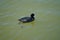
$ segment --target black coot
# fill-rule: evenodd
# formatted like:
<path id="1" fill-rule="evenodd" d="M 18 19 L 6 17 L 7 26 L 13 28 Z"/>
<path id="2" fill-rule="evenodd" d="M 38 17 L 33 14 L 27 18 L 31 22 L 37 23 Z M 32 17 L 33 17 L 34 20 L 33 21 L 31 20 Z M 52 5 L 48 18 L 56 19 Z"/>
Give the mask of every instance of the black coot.
<path id="1" fill-rule="evenodd" d="M 18 20 L 21 22 L 26 23 L 31 22 L 35 20 L 34 15 L 36 14 L 32 13 L 30 17 L 24 17 Z"/>

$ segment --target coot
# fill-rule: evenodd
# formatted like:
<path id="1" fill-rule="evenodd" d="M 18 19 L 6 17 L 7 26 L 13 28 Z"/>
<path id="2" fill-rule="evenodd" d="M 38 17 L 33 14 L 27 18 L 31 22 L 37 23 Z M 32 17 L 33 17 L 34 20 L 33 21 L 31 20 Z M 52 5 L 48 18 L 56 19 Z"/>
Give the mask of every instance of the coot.
<path id="1" fill-rule="evenodd" d="M 33 13 L 29 16 L 31 17 L 24 17 L 20 19 L 18 19 L 20 22 L 25 23 L 31 22 L 35 20 L 34 15 L 36 14 Z"/>

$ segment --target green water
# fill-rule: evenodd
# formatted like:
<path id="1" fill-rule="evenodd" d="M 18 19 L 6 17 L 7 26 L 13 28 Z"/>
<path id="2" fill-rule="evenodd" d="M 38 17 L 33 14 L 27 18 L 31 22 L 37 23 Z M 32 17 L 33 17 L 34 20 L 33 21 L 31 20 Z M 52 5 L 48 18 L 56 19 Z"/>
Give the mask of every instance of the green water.
<path id="1" fill-rule="evenodd" d="M 0 40 L 60 40 L 60 0 L 0 0 Z M 34 22 L 30 23 L 23 24 L 22 22 L 22 24 L 18 24 L 19 20 L 18 22 L 18 19 L 24 16 L 30 16 L 30 15 L 33 11 L 35 14 L 35 18 L 36 18 Z M 20 27 L 23 26 L 23 28 Z"/>

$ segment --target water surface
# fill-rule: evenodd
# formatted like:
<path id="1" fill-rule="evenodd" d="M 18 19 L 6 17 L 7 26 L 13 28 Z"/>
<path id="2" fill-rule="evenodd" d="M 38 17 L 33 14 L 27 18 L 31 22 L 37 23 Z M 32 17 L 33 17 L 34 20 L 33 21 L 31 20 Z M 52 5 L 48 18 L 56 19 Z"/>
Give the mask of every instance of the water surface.
<path id="1" fill-rule="evenodd" d="M 59 36 L 60 32 L 60 0 L 0 0 L 0 40 L 60 40 L 60 34 Z M 35 18 L 36 18 L 34 22 L 24 24 L 22 23 L 23 24 L 18 24 L 19 20 L 18 22 L 18 19 L 25 16 L 30 16 L 30 15 L 33 11 L 35 14 Z M 23 27 L 23 28 L 20 27 L 24 26 Z"/>

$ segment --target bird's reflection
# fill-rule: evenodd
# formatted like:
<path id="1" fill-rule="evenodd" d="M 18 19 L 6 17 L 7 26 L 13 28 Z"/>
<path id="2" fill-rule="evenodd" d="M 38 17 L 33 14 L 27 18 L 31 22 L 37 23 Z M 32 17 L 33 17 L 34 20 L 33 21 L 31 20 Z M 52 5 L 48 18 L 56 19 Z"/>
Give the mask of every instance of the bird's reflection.
<path id="1" fill-rule="evenodd" d="M 23 23 L 19 21 L 18 23 L 21 27 L 22 28 L 26 27 L 23 25 L 30 26 L 30 24 L 33 28 L 35 24 L 35 21 L 27 23 Z"/>
<path id="2" fill-rule="evenodd" d="M 18 24 L 21 25 L 21 28 L 25 27 L 22 25 L 25 24 L 19 21 Z"/>

